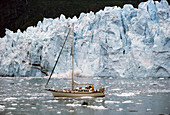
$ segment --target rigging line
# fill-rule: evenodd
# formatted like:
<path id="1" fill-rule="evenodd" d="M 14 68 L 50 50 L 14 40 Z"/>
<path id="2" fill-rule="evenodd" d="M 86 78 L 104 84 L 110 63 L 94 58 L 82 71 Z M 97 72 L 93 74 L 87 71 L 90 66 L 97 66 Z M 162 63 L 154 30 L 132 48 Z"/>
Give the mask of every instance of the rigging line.
<path id="1" fill-rule="evenodd" d="M 70 32 L 71 28 L 69 28 L 69 31 L 64 42 L 59 54 L 59 55 L 54 66 L 49 78 L 45 86 L 45 89 L 48 84 L 49 80 L 50 80 L 56 66 L 58 62 L 60 56 L 65 44 Z"/>

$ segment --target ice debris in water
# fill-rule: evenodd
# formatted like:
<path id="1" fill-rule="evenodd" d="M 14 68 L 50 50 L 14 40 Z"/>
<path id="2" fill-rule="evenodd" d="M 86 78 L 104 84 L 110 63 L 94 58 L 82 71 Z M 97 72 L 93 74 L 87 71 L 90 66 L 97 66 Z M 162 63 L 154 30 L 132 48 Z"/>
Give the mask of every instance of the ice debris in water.
<path id="1" fill-rule="evenodd" d="M 58 111 L 57 114 L 61 114 L 61 111 Z"/>
<path id="2" fill-rule="evenodd" d="M 122 93 L 120 94 L 115 94 L 113 95 L 120 96 L 135 96 L 135 94 L 133 93 Z"/>
<path id="3" fill-rule="evenodd" d="M 119 104 L 121 102 L 117 101 L 105 101 L 105 104 Z"/>
<path id="4" fill-rule="evenodd" d="M 4 105 L 0 105 L 0 111 L 4 111 L 5 110 L 5 106 Z"/>
<path id="5" fill-rule="evenodd" d="M 81 73 L 96 76 L 133 77 L 170 77 L 170 63 L 169 59 L 170 51 L 170 12 L 170 6 L 166 0 L 157 1 L 149 0 L 146 2 L 141 2 L 136 9 L 128 3 L 121 8 L 116 6 L 106 7 L 94 14 L 93 12 L 87 13 L 81 13 L 79 18 L 75 17 L 66 19 L 64 15 L 62 15 L 58 18 L 54 19 L 48 18 L 50 19 L 44 18 L 43 22 L 39 21 L 36 27 L 30 26 L 23 33 L 19 30 L 15 33 L 6 28 L 6 35 L 0 39 L 0 76 L 47 76 L 51 72 L 64 40 L 68 31 L 68 26 L 74 22 L 75 26 L 75 32 L 74 30 L 75 40 L 75 69 Z M 71 36 L 70 36 L 65 46 L 62 54 L 54 73 L 57 74 L 68 72 L 71 68 Z"/>
<path id="6" fill-rule="evenodd" d="M 121 102 L 123 103 L 135 103 L 133 101 L 129 100 L 125 101 Z"/>
<path id="7" fill-rule="evenodd" d="M 14 104 L 10 104 L 13 106 L 17 106 L 17 103 L 12 103 Z"/>
<path id="8" fill-rule="evenodd" d="M 87 106 L 88 108 L 101 110 L 105 110 L 108 109 L 103 106 L 95 106 L 89 105 L 91 106 Z"/>
<path id="9" fill-rule="evenodd" d="M 72 103 L 74 104 L 66 104 L 66 106 L 76 107 L 77 106 L 81 106 L 81 104 L 76 104 Z"/>
<path id="10" fill-rule="evenodd" d="M 7 109 L 11 110 L 15 110 L 17 108 L 11 107 L 7 108 Z"/>
<path id="11" fill-rule="evenodd" d="M 8 97 L 10 98 L 5 98 L 4 101 L 6 101 L 17 100 L 17 98 L 13 97 Z"/>
<path id="12" fill-rule="evenodd" d="M 123 111 L 123 108 L 120 108 L 116 111 Z"/>
<path id="13" fill-rule="evenodd" d="M 46 102 L 51 103 L 55 103 L 59 101 L 57 100 L 50 100 L 48 101 L 43 101 Z"/>

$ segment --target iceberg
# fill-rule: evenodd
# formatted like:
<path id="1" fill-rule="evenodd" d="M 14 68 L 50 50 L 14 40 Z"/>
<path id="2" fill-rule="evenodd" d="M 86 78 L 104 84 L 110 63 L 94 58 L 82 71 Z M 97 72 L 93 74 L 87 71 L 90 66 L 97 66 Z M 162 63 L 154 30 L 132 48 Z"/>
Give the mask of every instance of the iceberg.
<path id="1" fill-rule="evenodd" d="M 146 2 L 141 2 L 138 6 L 138 8 L 134 8 L 131 4 L 126 4 L 121 8 L 116 6 L 110 7 L 105 7 L 104 9 L 97 12 L 81 13 L 79 18 L 75 17 L 66 19 L 62 13 L 60 17 L 54 19 L 48 18 L 44 18 L 42 22 L 40 20 L 35 27 L 32 26 L 28 27 L 23 33 L 19 30 L 15 33 L 6 28 L 6 35 L 2 38 L 0 38 L 0 76 L 18 76 L 22 77 L 27 76 L 33 76 L 37 77 L 42 76 L 48 76 L 52 70 L 67 33 L 68 33 L 68 28 L 73 22 L 75 26 L 74 37 L 75 35 L 75 68 L 79 73 L 92 76 L 136 77 L 170 77 L 170 6 L 166 0 L 157 1 L 149 0 Z M 70 35 L 54 72 L 56 74 L 60 74 L 67 73 L 71 68 L 71 35 Z"/>

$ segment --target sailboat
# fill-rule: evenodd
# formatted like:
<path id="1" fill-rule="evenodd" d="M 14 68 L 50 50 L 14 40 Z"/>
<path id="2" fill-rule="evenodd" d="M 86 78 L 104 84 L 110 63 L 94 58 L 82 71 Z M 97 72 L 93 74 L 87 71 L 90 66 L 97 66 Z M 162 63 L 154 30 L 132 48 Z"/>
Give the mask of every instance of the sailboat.
<path id="1" fill-rule="evenodd" d="M 73 29 L 72 30 L 73 34 L 72 39 L 73 37 L 72 42 L 72 88 L 71 90 L 67 89 L 61 90 L 56 90 L 51 88 L 47 88 L 48 83 L 53 73 L 58 61 L 64 46 L 69 35 L 71 28 L 69 28 L 69 32 L 68 33 L 61 49 L 58 57 L 52 71 L 48 80 L 45 86 L 45 90 L 48 91 L 50 91 L 53 95 L 55 97 L 103 97 L 105 96 L 104 92 L 105 92 L 104 88 L 101 87 L 99 90 L 94 90 L 94 85 L 90 83 L 81 83 L 74 81 L 74 23 L 71 25 L 73 25 Z M 73 87 L 77 85 L 82 85 L 87 87 L 83 87 L 75 88 Z"/>

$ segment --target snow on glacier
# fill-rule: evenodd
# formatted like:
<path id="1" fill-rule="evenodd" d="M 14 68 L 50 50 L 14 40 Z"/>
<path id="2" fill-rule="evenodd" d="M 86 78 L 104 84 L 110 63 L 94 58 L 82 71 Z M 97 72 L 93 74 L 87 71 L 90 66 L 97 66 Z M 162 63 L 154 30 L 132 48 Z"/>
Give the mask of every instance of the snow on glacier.
<path id="1" fill-rule="evenodd" d="M 0 39 L 0 76 L 47 76 L 51 72 L 68 31 L 69 27 L 68 26 L 72 27 L 73 22 L 75 26 L 74 30 L 75 42 L 75 70 L 83 74 L 95 76 L 133 77 L 170 77 L 170 19 L 170 6 L 166 0 L 161 0 L 161 2 L 150 0 L 149 1 L 140 3 L 136 9 L 128 3 L 121 8 L 116 6 L 112 7 L 106 7 L 96 13 L 91 12 L 89 13 L 81 13 L 79 18 L 75 17 L 66 19 L 64 15 L 62 15 L 58 18 L 54 19 L 48 19 L 44 18 L 43 22 L 39 21 L 36 27 L 28 27 L 23 33 L 19 30 L 15 33 L 6 28 L 6 36 Z M 67 41 L 59 61 L 54 72 L 56 74 L 68 73 L 71 68 L 71 48 L 72 34 L 71 32 Z"/>

